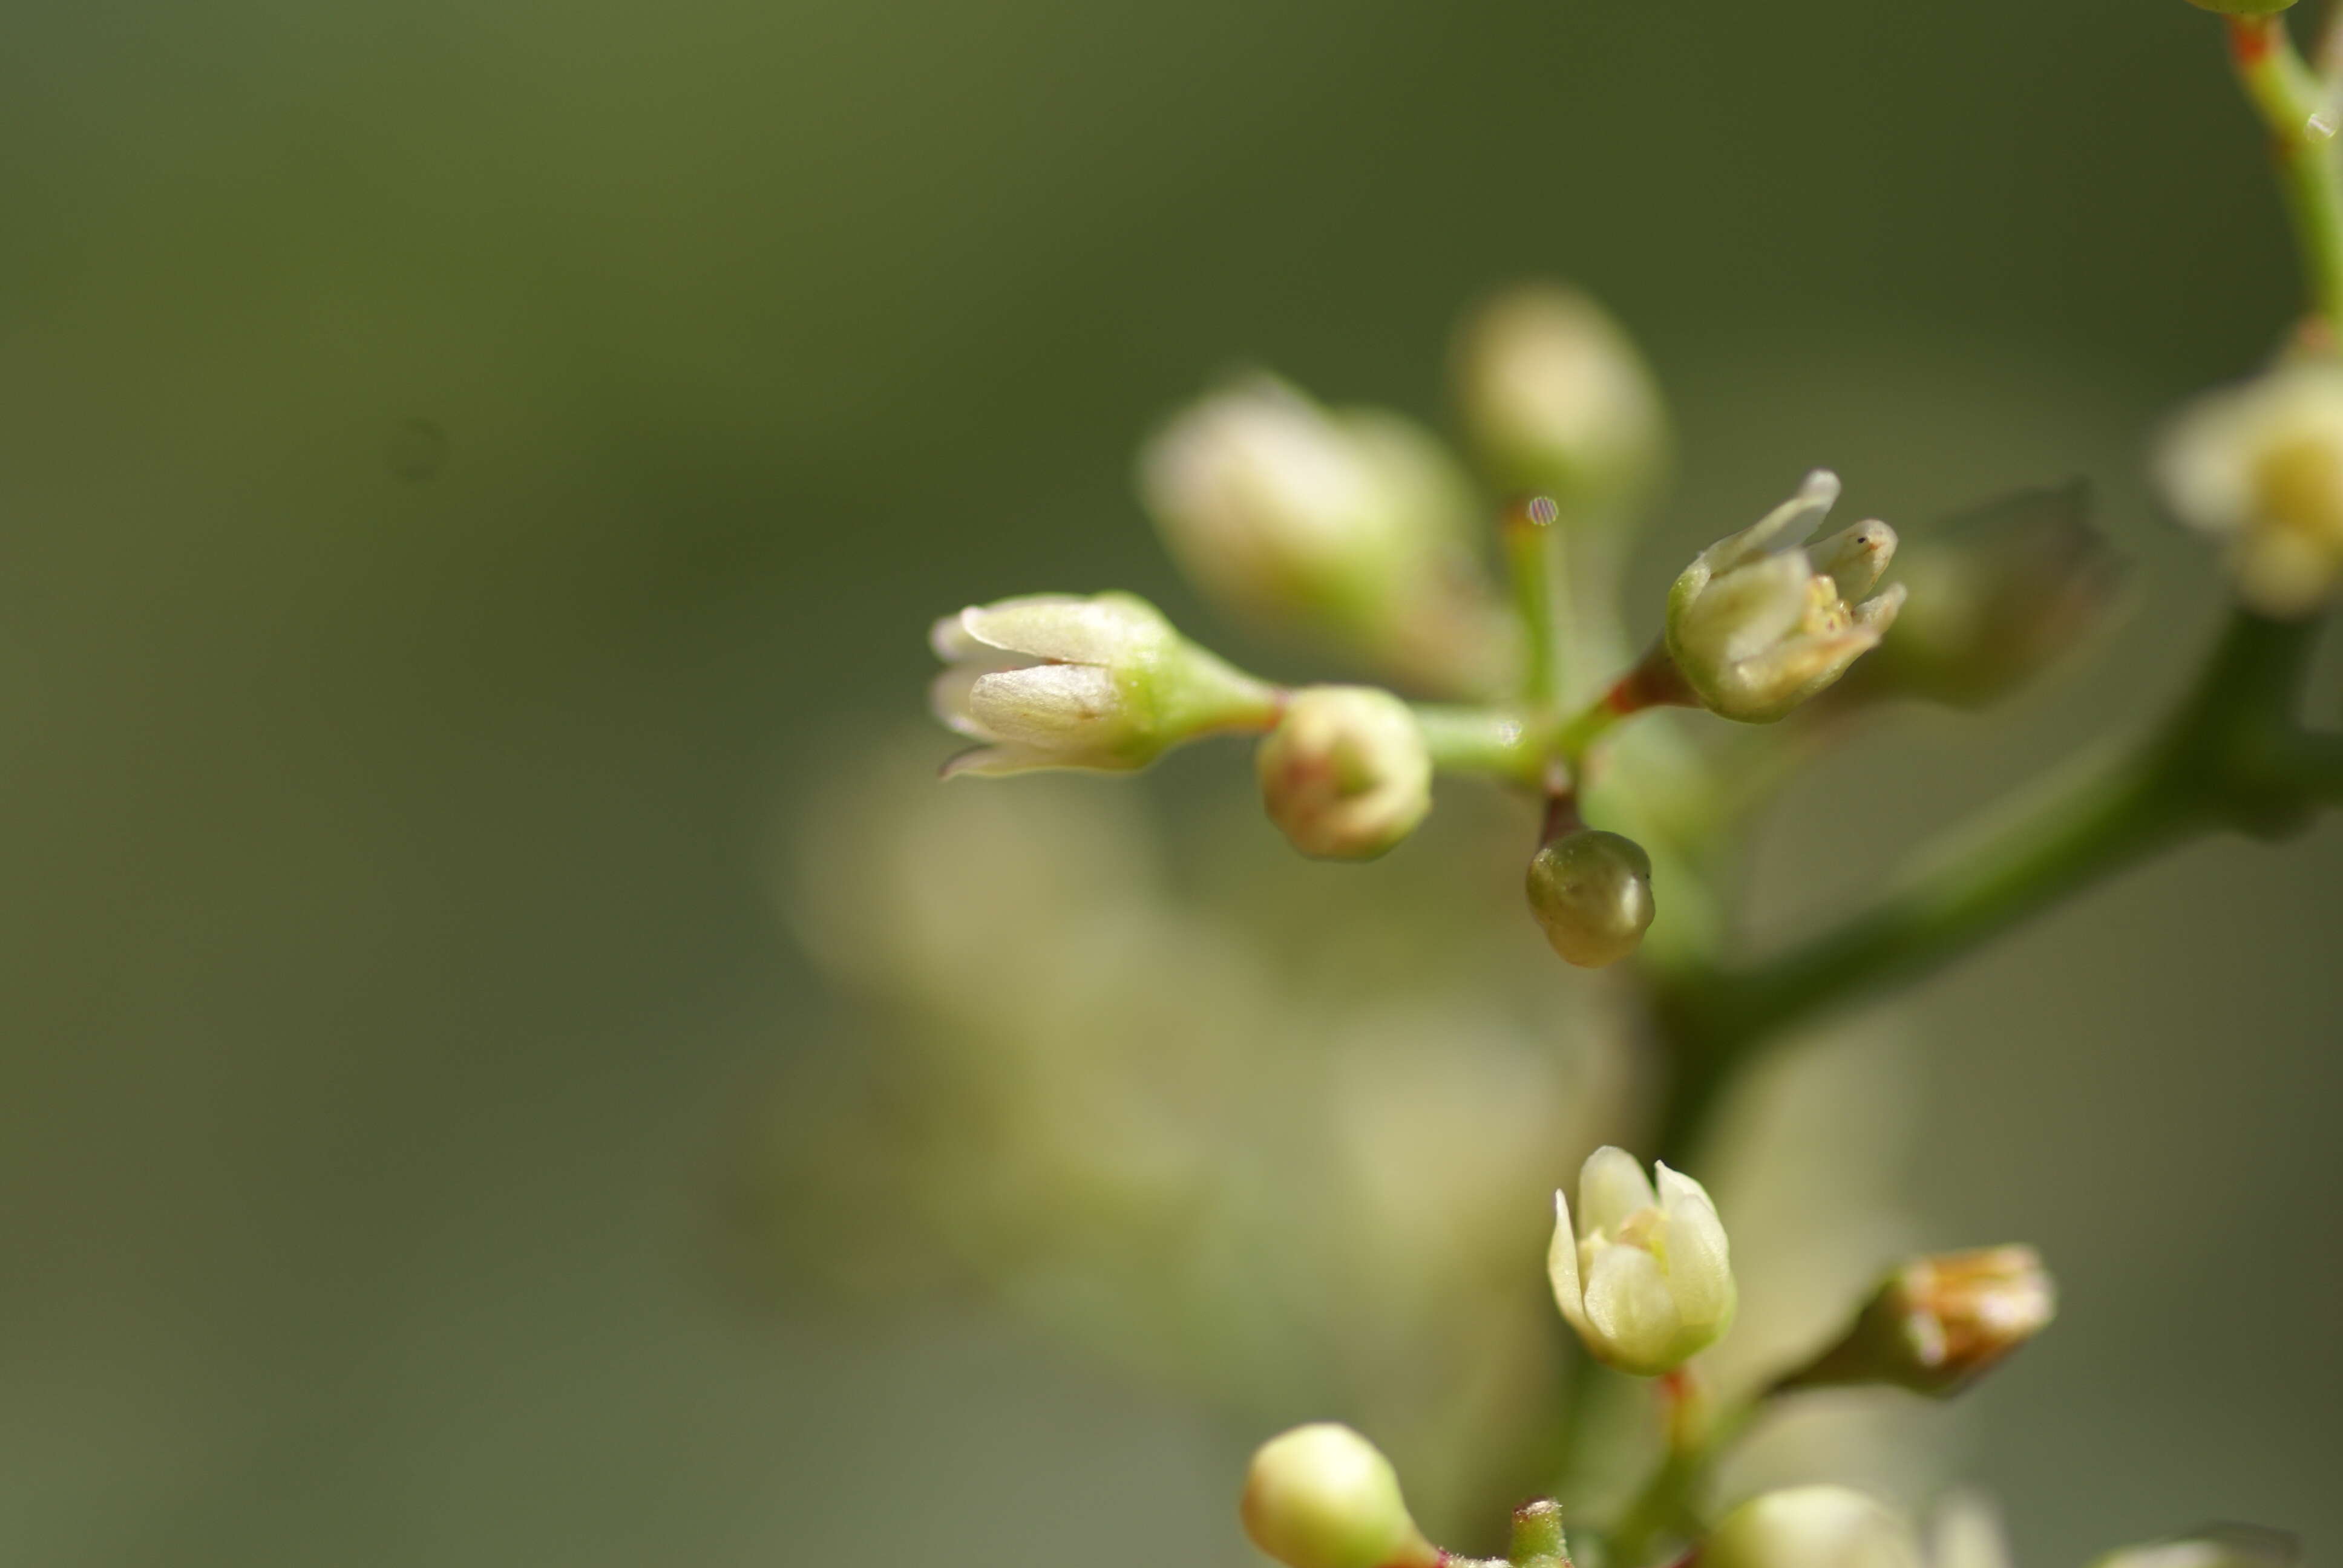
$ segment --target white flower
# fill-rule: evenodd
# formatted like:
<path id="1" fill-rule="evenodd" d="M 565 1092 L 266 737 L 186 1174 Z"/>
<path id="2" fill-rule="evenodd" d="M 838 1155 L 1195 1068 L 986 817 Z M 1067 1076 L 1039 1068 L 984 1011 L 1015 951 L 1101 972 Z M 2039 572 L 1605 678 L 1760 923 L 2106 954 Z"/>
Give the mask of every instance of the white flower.
<path id="1" fill-rule="evenodd" d="M 1737 1302 L 1726 1234 L 1711 1201 L 1698 1181 L 1657 1163 L 1657 1191 L 1633 1157 L 1616 1147 L 1604 1146 L 1592 1155 L 1582 1168 L 1576 1227 L 1565 1194 L 1555 1193 L 1556 1223 L 1548 1260 L 1550 1280 L 1559 1309 L 1594 1356 L 1620 1371 L 1647 1377 L 1667 1372 L 1719 1338 L 1729 1326 Z"/>
<path id="2" fill-rule="evenodd" d="M 1382 855 L 1415 829 L 1431 809 L 1432 760 L 1421 730 L 1408 705 L 1388 692 L 1365 687 L 1317 687 L 1295 693 L 1276 729 L 1263 740 L 1257 754 L 1257 771 L 1267 813 L 1300 851 L 1316 858 L 1363 859 Z"/>
<path id="3" fill-rule="evenodd" d="M 1367 1439 L 1350 1428 L 1331 1422 L 1294 1428 L 1262 1446 L 1251 1463 L 1240 1512 L 1248 1536 L 1259 1549 L 1289 1568 L 1433 1568 L 1446 1559 L 1426 1543 L 1409 1514 L 1393 1465 Z"/>
<path id="4" fill-rule="evenodd" d="M 1510 650 L 1503 638 L 1507 628 L 1473 562 L 1470 534 L 1475 508 L 1469 482 L 1441 442 L 1410 420 L 1381 410 L 1328 410 L 1273 376 L 1257 375 L 1227 385 L 1182 410 L 1147 442 L 1139 459 L 1138 487 L 1143 504 L 1182 569 L 1209 594 L 1255 621 L 1302 624 L 1399 672 L 1444 689 L 1468 689 L 1500 673 Z"/>
<path id="5" fill-rule="evenodd" d="M 1765 1493 L 1734 1509 L 1719 1524 L 1701 1551 L 1702 1568 L 1921 1568 L 1921 1556 L 1912 1527 L 1904 1518 L 1870 1496 L 1846 1487 L 1825 1484 L 1798 1487 Z"/>
<path id="6" fill-rule="evenodd" d="M 1479 308 L 1459 331 L 1453 358 L 1458 399 L 1475 447 L 1497 482 L 1513 490 L 1552 492 L 1564 500 L 1599 504 L 1647 488 L 1664 462 L 1669 444 L 1666 412 L 1655 380 L 1630 337 L 1601 307 L 1581 292 L 1558 285 L 1533 283 L 1503 292 Z"/>
<path id="7" fill-rule="evenodd" d="M 1045 595 L 1002 600 L 940 619 L 930 631 L 930 646 L 948 665 L 930 688 L 935 716 L 955 731 L 987 744 L 951 759 L 946 773 L 1000 774 L 1051 767 L 1126 770 L 1144 767 L 1169 747 L 1213 730 L 1265 726 L 1275 714 L 1275 692 L 1183 639 L 1154 607 L 1129 594 L 1088 597 Z"/>
<path id="8" fill-rule="evenodd" d="M 2308 363 L 2284 367 L 2255 379 L 2205 395 L 2185 408 L 2168 426 L 2159 444 L 2155 472 L 2169 505 L 2184 522 L 2227 545 L 2227 564 L 2240 597 L 2255 610 L 2278 618 L 2301 617 L 2327 603 L 2343 575 L 2343 367 Z"/>
<path id="9" fill-rule="evenodd" d="M 1896 549 L 1896 533 L 1881 521 L 1866 521 L 1807 548 L 1800 547 L 1838 498 L 1840 483 L 1829 470 L 1815 470 L 1795 496 L 1751 528 L 1711 546 L 1681 574 L 1670 593 L 1665 644 L 1678 668 L 1704 706 L 1721 716 L 1750 723 L 1776 720 L 1836 679 L 1857 658 L 1879 643 L 1905 597 L 1899 586 L 1855 604 L 1885 571 Z"/>

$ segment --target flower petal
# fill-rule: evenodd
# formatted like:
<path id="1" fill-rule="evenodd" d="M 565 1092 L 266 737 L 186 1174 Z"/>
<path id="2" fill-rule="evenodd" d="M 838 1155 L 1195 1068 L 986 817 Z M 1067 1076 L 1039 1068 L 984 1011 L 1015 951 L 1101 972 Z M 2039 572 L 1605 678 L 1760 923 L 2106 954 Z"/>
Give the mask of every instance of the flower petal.
<path id="1" fill-rule="evenodd" d="M 1760 558 L 1715 578 L 1686 608 L 1679 635 L 1686 652 L 1705 663 L 1730 663 L 1754 657 L 1792 632 L 1805 620 L 1813 598 L 1814 569 L 1803 552 L 1792 551 Z"/>
<path id="2" fill-rule="evenodd" d="M 1585 1315 L 1598 1342 L 1591 1347 L 1621 1370 L 1645 1375 L 1666 1370 L 1680 1358 L 1676 1348 L 1684 1327 L 1678 1306 L 1657 1259 L 1640 1247 L 1620 1244 L 1599 1247 L 1594 1257 L 1585 1291 Z"/>
<path id="3" fill-rule="evenodd" d="M 1863 597 L 1885 574 L 1897 547 L 1897 535 L 1885 522 L 1872 518 L 1811 546 L 1807 552 L 1815 570 L 1832 578 L 1841 598 L 1851 602 Z"/>
<path id="4" fill-rule="evenodd" d="M 1132 596 L 1115 594 L 1086 598 L 1061 595 L 1040 595 L 1007 599 L 962 612 L 961 627 L 977 643 L 1031 658 L 1068 663 L 1109 664 L 1161 643 L 1172 631 L 1158 611 Z"/>
<path id="5" fill-rule="evenodd" d="M 1606 1145 L 1595 1151 L 1584 1164 L 1580 1177 L 1580 1212 L 1578 1218 L 1582 1236 L 1591 1236 L 1598 1231 L 1615 1236 L 1628 1217 L 1638 1211 L 1657 1206 L 1657 1198 L 1652 1184 L 1635 1158 L 1618 1147 Z"/>
<path id="6" fill-rule="evenodd" d="M 1799 544 L 1819 525 L 1840 496 L 1841 484 L 1834 472 L 1817 468 L 1807 475 L 1797 492 L 1755 524 L 1711 546 L 1699 558 L 1719 576 L 1765 555 Z"/>
<path id="7" fill-rule="evenodd" d="M 970 699 L 975 683 L 992 671 L 984 668 L 956 665 L 939 672 L 929 684 L 929 703 L 932 716 L 956 733 L 983 741 L 997 739 L 974 718 L 970 709 Z"/>
<path id="8" fill-rule="evenodd" d="M 1561 1190 L 1554 1193 L 1555 1228 L 1549 1246 L 1548 1261 L 1549 1279 L 1558 1308 L 1573 1328 L 1584 1336 L 1588 1331 L 1579 1268 L 1578 1247 L 1567 1199 Z"/>
<path id="9" fill-rule="evenodd" d="M 1666 1218 L 1665 1270 L 1676 1305 L 1686 1325 L 1700 1329 L 1721 1323 L 1733 1313 L 1736 1297 L 1726 1234 L 1710 1198 L 1698 1181 L 1661 1163 L 1656 1166 L 1660 1206 Z"/>
<path id="10" fill-rule="evenodd" d="M 991 737 L 1047 750 L 1075 749 L 1101 739 L 1099 730 L 1121 719 L 1123 702 L 1120 688 L 1109 670 L 1087 664 L 1051 664 L 980 674 L 969 689 L 969 710 L 974 722 Z"/>

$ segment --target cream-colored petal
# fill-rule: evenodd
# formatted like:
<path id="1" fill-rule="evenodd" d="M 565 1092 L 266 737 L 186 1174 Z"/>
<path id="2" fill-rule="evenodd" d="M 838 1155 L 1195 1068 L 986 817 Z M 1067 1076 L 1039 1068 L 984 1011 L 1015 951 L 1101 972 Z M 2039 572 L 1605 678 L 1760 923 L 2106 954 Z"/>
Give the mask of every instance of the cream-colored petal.
<path id="1" fill-rule="evenodd" d="M 1634 1156 L 1614 1146 L 1604 1145 L 1590 1155 L 1581 1169 L 1578 1221 L 1584 1237 L 1599 1231 L 1615 1235 L 1627 1217 L 1640 1210 L 1654 1207 L 1658 1200 L 1649 1179 Z"/>
<path id="2" fill-rule="evenodd" d="M 1660 1208 L 1667 1219 L 1665 1271 L 1680 1313 L 1687 1326 L 1704 1328 L 1725 1322 L 1734 1311 L 1736 1292 L 1731 1271 L 1728 1238 L 1711 1200 L 1699 1182 L 1661 1163 L 1656 1166 Z"/>
<path id="3" fill-rule="evenodd" d="M 965 657 L 975 646 L 966 635 L 960 614 L 937 618 L 931 625 L 929 636 L 930 648 L 938 658 L 947 663 L 953 663 Z"/>
<path id="4" fill-rule="evenodd" d="M 1806 618 L 1812 599 L 1813 569 L 1804 553 L 1795 551 L 1763 558 L 1715 578 L 1687 608 L 1678 629 L 1679 653 L 1704 662 L 1730 663 L 1751 658 L 1792 632 Z"/>
<path id="5" fill-rule="evenodd" d="M 984 668 L 957 665 L 939 672 L 929 684 L 929 705 L 934 717 L 955 732 L 981 741 L 997 739 L 974 718 L 970 706 L 974 685 L 983 677 L 993 672 Z"/>
<path id="6" fill-rule="evenodd" d="M 1877 646 L 1882 632 L 1875 626 L 1855 625 L 1840 633 L 1789 638 L 1761 654 L 1727 668 L 1704 693 L 1715 711 L 1749 723 L 1777 719 L 1837 679 L 1855 659 Z"/>
<path id="7" fill-rule="evenodd" d="M 1879 594 L 1855 606 L 1852 613 L 1855 626 L 1883 637 L 1900 614 L 1907 596 L 1906 585 L 1899 582 L 1890 586 Z"/>
<path id="8" fill-rule="evenodd" d="M 1624 1244 L 1599 1247 L 1594 1255 L 1585 1288 L 1585 1316 L 1595 1342 L 1589 1347 L 1618 1369 L 1647 1376 L 1666 1370 L 1680 1359 L 1677 1348 L 1684 1326 L 1675 1301 L 1656 1258 L 1641 1248 Z"/>
<path id="9" fill-rule="evenodd" d="M 1850 601 L 1858 599 L 1881 579 L 1892 559 L 1898 542 L 1895 530 L 1882 521 L 1871 518 L 1811 546 L 1807 553 L 1815 571 L 1831 578 L 1842 598 Z"/>
<path id="10" fill-rule="evenodd" d="M 1098 729 L 1119 719 L 1123 703 L 1119 685 L 1109 671 L 1091 665 L 1051 664 L 981 674 L 970 688 L 968 709 L 974 721 L 995 739 L 1055 750 L 1095 739 Z"/>
<path id="11" fill-rule="evenodd" d="M 1781 550 L 1802 542 L 1822 521 L 1837 499 L 1842 487 L 1835 472 L 1817 468 L 1807 475 L 1797 492 L 1755 525 L 1710 547 L 1700 558 L 1715 574 L 1724 574 L 1766 553 Z"/>
<path id="12" fill-rule="evenodd" d="M 1120 594 L 1088 598 L 1037 594 L 965 610 L 960 619 L 967 634 L 980 644 L 1038 658 L 1068 663 L 1109 664 L 1162 641 L 1169 626 L 1144 602 Z"/>
<path id="13" fill-rule="evenodd" d="M 1557 1189 L 1554 1196 L 1555 1227 L 1549 1245 L 1548 1262 L 1549 1279 L 1557 1306 L 1565 1319 L 1583 1336 L 1587 1331 L 1579 1266 L 1578 1247 L 1566 1195 Z"/>

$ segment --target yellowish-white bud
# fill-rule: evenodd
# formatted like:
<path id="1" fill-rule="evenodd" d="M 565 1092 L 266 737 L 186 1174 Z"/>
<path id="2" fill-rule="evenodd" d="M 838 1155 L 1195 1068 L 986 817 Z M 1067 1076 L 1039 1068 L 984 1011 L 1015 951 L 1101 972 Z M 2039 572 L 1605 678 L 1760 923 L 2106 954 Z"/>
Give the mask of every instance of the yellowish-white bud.
<path id="1" fill-rule="evenodd" d="M 1262 1445 L 1251 1462 L 1240 1511 L 1245 1533 L 1256 1547 L 1288 1568 L 1434 1568 L 1441 1559 L 1413 1522 L 1390 1462 L 1364 1437 L 1344 1425 L 1321 1423 L 1293 1429 Z"/>
<path id="2" fill-rule="evenodd" d="M 1921 1556 L 1914 1530 L 1904 1517 L 1867 1494 L 1843 1486 L 1821 1484 L 1766 1493 L 1732 1510 L 1718 1525 L 1701 1552 L 1702 1568 L 1920 1568 Z"/>
<path id="3" fill-rule="evenodd" d="M 1699 1183 L 1661 1163 L 1655 1165 L 1656 1187 L 1631 1154 L 1607 1145 L 1592 1154 L 1582 1169 L 1576 1218 L 1564 1193 L 1555 1192 L 1556 1222 L 1548 1257 L 1550 1283 L 1561 1312 L 1594 1357 L 1622 1372 L 1647 1377 L 1670 1372 L 1721 1337 L 1730 1325 L 1737 1300 L 1726 1234 L 1711 1200 Z"/>
<path id="4" fill-rule="evenodd" d="M 1573 508 L 1603 506 L 1648 488 L 1664 466 L 1670 443 L 1667 417 L 1657 382 L 1630 337 L 1597 303 L 1578 290 L 1551 283 L 1522 285 L 1493 297 L 1468 317 L 1459 329 L 1453 356 L 1457 396 L 1473 443 L 1493 478 L 1506 491 L 1550 493 Z"/>
<path id="5" fill-rule="evenodd" d="M 1894 619 L 1905 596 L 1899 586 L 1864 599 L 1886 568 L 1896 546 L 1896 533 L 1881 521 L 1867 521 L 1806 548 L 1804 542 L 1834 505 L 1841 488 L 1835 474 L 1815 469 L 1793 498 L 1749 528 L 1716 543 L 1694 559 L 1670 590 L 1665 637 L 1668 652 L 1691 689 L 1712 712 L 1744 722 L 1775 721 L 1838 678 L 1855 659 L 1877 645 Z"/>
<path id="6" fill-rule="evenodd" d="M 2237 595 L 2254 610 L 2278 618 L 2305 616 L 2328 602 L 2343 577 L 2343 367 L 2322 362 L 2287 365 L 2254 379 L 2207 394 L 2184 408 L 2167 428 L 2157 449 L 2156 472 L 2167 503 L 2183 522 L 2223 542 Z"/>
<path id="7" fill-rule="evenodd" d="M 1126 770 L 1142 768 L 1172 745 L 1217 730 L 1266 726 L 1276 711 L 1276 692 L 1182 638 L 1155 608 L 1131 595 L 1112 593 L 1088 598 L 1045 595 L 1002 600 L 939 619 L 930 631 L 930 646 L 947 666 L 930 686 L 930 709 L 948 728 L 984 744 L 950 760 L 946 773 L 999 774 L 1052 768 Z"/>
<path id="8" fill-rule="evenodd" d="M 1918 1258 L 1896 1270 L 1865 1305 L 1845 1336 L 1807 1367 L 1783 1380 L 1785 1388 L 1885 1382 L 1939 1397 L 1957 1392 L 2019 1348 L 2049 1324 L 2056 1313 L 2056 1286 L 2035 1250 L 2018 1244 Z"/>
<path id="9" fill-rule="evenodd" d="M 1407 704 L 1387 691 L 1366 687 L 1317 687 L 1294 693 L 1277 729 L 1262 740 L 1256 756 L 1257 770 L 1267 813 L 1298 850 L 1323 859 L 1366 859 L 1382 855 L 1414 830 L 1431 809 L 1433 764 L 1423 733 Z"/>
<path id="10" fill-rule="evenodd" d="M 1327 410 L 1282 380 L 1262 374 L 1227 385 L 1182 411 L 1147 442 L 1140 456 L 1140 495 L 1172 554 L 1192 580 L 1232 608 L 1259 622 L 1302 624 L 1391 668 L 1444 688 L 1469 687 L 1497 673 L 1507 655 L 1500 618 L 1472 556 L 1475 506 L 1469 483 L 1439 441 L 1414 423 L 1383 410 Z"/>
<path id="11" fill-rule="evenodd" d="M 2297 1568 L 2303 1559 L 2299 1542 L 2290 1534 L 2253 1525 L 2226 1524 L 2207 1527 L 2188 1536 L 2121 1549 L 2098 1559 L 2091 1568 Z"/>
<path id="12" fill-rule="evenodd" d="M 1632 955 L 1638 948 L 1655 913 L 1650 857 L 1639 844 L 1617 833 L 1582 828 L 1563 835 L 1541 849 L 1529 865 L 1525 887 L 1531 907 L 1554 950 L 1569 963 L 1584 968 L 1602 968 Z"/>

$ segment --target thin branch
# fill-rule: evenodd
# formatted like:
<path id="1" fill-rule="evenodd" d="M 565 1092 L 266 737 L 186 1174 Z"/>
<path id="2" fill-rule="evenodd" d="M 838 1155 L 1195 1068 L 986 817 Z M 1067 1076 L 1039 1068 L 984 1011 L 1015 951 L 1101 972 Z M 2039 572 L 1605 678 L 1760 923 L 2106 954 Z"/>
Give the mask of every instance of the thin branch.
<path id="1" fill-rule="evenodd" d="M 2225 828 L 2268 838 L 2300 829 L 2321 805 L 2343 801 L 2343 738 L 2303 733 L 2293 722 L 2294 701 L 2318 631 L 2317 622 L 2278 622 L 2241 610 L 2235 612 L 2197 688 L 2162 729 L 2127 753 L 2089 759 L 2034 799 L 1954 837 L 1875 904 L 1773 959 L 1745 969 L 1705 968 L 1666 977 L 1658 996 L 1659 1026 L 1673 1048 L 1675 1074 L 1656 1145 L 1660 1159 L 1682 1160 L 1698 1138 L 1727 1079 L 1786 1028 L 1938 968 L 2053 903 L 2184 839 Z"/>

